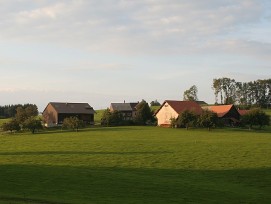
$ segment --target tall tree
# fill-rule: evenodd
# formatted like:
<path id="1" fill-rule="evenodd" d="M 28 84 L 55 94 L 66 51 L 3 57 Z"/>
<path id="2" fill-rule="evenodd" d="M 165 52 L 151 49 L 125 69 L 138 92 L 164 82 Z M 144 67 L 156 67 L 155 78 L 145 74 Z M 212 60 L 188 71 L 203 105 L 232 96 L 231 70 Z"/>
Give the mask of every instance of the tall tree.
<path id="1" fill-rule="evenodd" d="M 142 100 L 136 107 L 136 115 L 134 120 L 136 124 L 145 125 L 149 121 L 153 121 L 154 119 L 153 113 L 150 108 L 148 104 L 145 100 Z"/>
<path id="2" fill-rule="evenodd" d="M 197 87 L 194 85 L 192 86 L 187 90 L 184 91 L 183 96 L 183 100 L 188 101 L 197 101 L 198 99 L 197 95 L 198 91 Z"/>

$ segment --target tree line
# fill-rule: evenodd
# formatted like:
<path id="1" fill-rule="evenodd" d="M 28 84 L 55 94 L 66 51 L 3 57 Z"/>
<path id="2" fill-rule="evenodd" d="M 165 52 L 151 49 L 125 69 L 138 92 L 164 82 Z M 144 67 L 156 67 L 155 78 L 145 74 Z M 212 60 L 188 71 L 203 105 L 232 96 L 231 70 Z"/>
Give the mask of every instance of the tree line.
<path id="1" fill-rule="evenodd" d="M 28 107 L 32 107 L 37 110 L 38 110 L 37 106 L 35 104 L 31 104 L 27 103 L 29 104 L 20 104 L 10 105 L 0 106 L 0 118 L 10 118 L 15 117 L 17 110 L 18 107 L 20 107 L 24 109 Z"/>
<path id="2" fill-rule="evenodd" d="M 234 104 L 242 106 L 248 106 L 246 107 L 257 106 L 263 108 L 270 108 L 271 102 L 271 79 L 268 79 L 245 82 L 239 82 L 234 79 L 224 77 L 222 78 L 213 79 L 212 89 L 214 90 L 215 98 L 215 103 L 226 104 Z"/>
<path id="3" fill-rule="evenodd" d="M 36 116 L 38 116 L 38 109 L 36 105 L 32 104 L 28 104 L 24 105 L 20 105 L 15 109 L 16 113 L 15 114 L 10 121 L 7 122 L 2 125 L 2 129 L 5 131 L 10 131 L 10 132 L 14 131 L 18 131 L 23 129 L 27 129 L 31 131 L 33 134 L 37 129 L 41 129 L 42 128 L 42 124 L 40 119 Z"/>

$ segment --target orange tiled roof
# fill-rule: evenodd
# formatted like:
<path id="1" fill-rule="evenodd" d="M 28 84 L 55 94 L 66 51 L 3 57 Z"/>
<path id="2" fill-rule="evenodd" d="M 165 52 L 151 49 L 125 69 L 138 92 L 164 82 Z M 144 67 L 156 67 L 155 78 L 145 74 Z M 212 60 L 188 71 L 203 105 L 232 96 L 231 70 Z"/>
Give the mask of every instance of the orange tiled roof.
<path id="1" fill-rule="evenodd" d="M 215 106 L 206 106 L 202 108 L 207 109 L 216 113 L 217 113 L 218 117 L 222 117 L 230 111 L 233 106 L 234 105 L 219 105 Z"/>
<path id="2" fill-rule="evenodd" d="M 239 114 L 242 116 L 248 113 L 250 111 L 248 110 L 238 110 Z"/>

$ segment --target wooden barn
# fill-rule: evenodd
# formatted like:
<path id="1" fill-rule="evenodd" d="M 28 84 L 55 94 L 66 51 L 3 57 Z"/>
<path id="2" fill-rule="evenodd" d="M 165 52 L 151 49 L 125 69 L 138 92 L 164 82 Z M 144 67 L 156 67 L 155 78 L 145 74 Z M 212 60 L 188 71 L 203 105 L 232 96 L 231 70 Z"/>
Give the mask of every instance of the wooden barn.
<path id="1" fill-rule="evenodd" d="M 43 112 L 42 114 L 45 121 L 45 126 L 50 127 L 62 125 L 63 122 L 65 118 L 74 116 L 79 118 L 81 120 L 86 124 L 94 124 L 94 114 L 95 112 L 91 106 L 87 103 L 72 103 L 54 102 L 50 102 L 46 107 Z"/>
<path id="2" fill-rule="evenodd" d="M 225 125 L 233 125 L 239 123 L 240 119 L 240 114 L 236 107 L 232 104 L 233 105 L 224 105 L 208 106 L 204 106 L 203 108 L 214 112 L 217 113 L 218 117 L 223 121 Z"/>
<path id="3" fill-rule="evenodd" d="M 182 112 L 186 110 L 192 111 L 196 114 L 200 115 L 202 113 L 202 109 L 199 104 L 194 101 L 182 101 L 166 100 L 156 112 L 155 115 L 157 118 L 158 126 L 169 127 L 170 127 L 171 121 L 172 117 L 173 118 L 177 119 Z"/>

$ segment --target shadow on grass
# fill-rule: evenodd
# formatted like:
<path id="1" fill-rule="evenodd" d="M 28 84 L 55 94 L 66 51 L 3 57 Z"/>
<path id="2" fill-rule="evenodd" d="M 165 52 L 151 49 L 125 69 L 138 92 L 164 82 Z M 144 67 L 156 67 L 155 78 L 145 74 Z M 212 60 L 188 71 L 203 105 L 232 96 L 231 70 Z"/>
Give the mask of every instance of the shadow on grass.
<path id="1" fill-rule="evenodd" d="M 24 203 L 48 204 L 77 203 L 83 204 L 92 203 L 180 203 L 270 203 L 271 197 L 271 168 L 261 169 L 214 170 L 187 170 L 161 169 L 105 168 L 69 167 L 22 165 L 0 165 L 0 201 L 17 204 Z"/>
<path id="2" fill-rule="evenodd" d="M 32 151 L 34 152 L 0 152 L 0 156 L 19 156 L 38 155 L 124 155 L 122 156 L 129 155 L 138 155 L 136 154 L 143 155 L 149 154 L 154 155 L 167 154 L 171 154 L 174 152 L 166 151 L 151 151 L 133 152 L 99 152 L 75 151 L 40 151 L 36 152 Z"/>
<path id="3" fill-rule="evenodd" d="M 109 132 L 130 131 L 134 131 L 145 130 L 142 128 L 140 128 L 140 126 L 123 126 L 119 127 L 95 127 L 79 129 L 78 132 L 97 132 L 95 131 L 104 132 Z M 37 134 L 49 134 L 64 133 L 68 132 L 73 133 L 78 133 L 74 130 L 60 129 L 55 129 L 49 130 L 51 129 L 47 129 L 34 133 Z"/>

